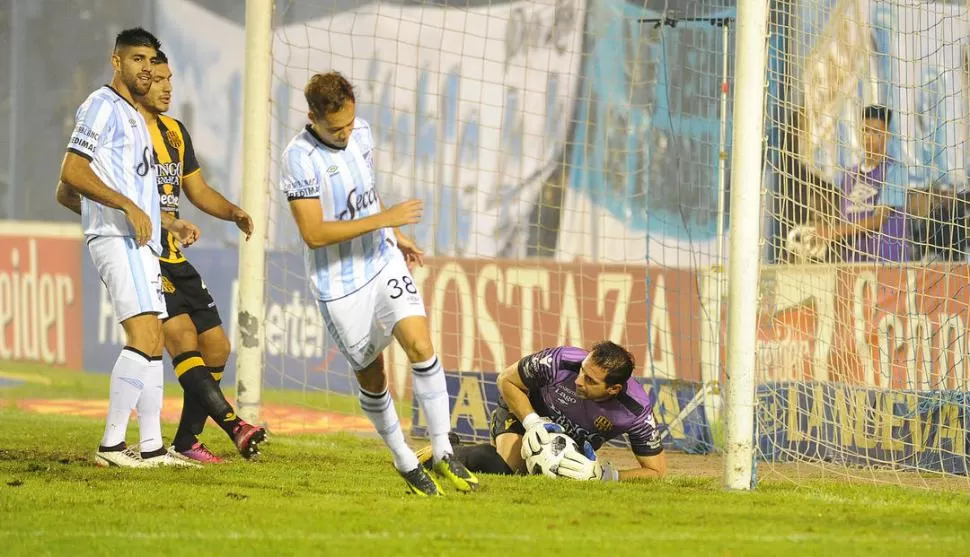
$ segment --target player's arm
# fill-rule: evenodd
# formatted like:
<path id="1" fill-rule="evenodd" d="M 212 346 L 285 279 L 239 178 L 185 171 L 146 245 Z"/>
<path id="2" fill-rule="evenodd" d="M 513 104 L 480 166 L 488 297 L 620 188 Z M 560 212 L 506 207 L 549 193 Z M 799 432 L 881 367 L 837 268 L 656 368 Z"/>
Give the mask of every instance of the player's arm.
<path id="1" fill-rule="evenodd" d="M 190 135 L 182 124 L 178 122 L 184 141 L 184 151 L 182 189 L 191 203 L 207 214 L 221 220 L 234 222 L 245 235 L 248 240 L 253 230 L 253 223 L 251 217 L 242 209 L 228 200 L 219 192 L 210 186 L 204 178 L 198 161 Z"/>
<path id="2" fill-rule="evenodd" d="M 665 476 L 667 472 L 667 466 L 665 452 L 660 454 L 651 456 L 635 456 L 641 468 L 635 468 L 618 471 L 619 480 L 622 481 L 651 478 L 660 478 Z"/>
<path id="3" fill-rule="evenodd" d="M 76 192 L 98 203 L 110 208 L 122 210 L 127 214 L 132 210 L 139 210 L 132 200 L 107 186 L 91 169 L 89 160 L 70 150 L 63 159 L 60 175 L 60 182 L 70 185 Z"/>
<path id="4" fill-rule="evenodd" d="M 315 198 L 289 198 L 289 205 L 302 238 L 308 247 L 313 249 L 341 243 L 383 228 L 400 226 L 419 222 L 422 210 L 422 202 L 416 200 L 406 201 L 378 214 L 359 219 L 344 221 L 325 221 L 319 199 Z"/>
<path id="5" fill-rule="evenodd" d="M 663 450 L 662 441 L 651 410 L 648 410 L 627 433 L 631 449 L 640 467 L 631 469 L 617 470 L 615 479 L 623 481 L 637 479 L 665 477 L 667 471 L 666 457 Z M 610 479 L 605 477 L 609 471 L 604 472 L 604 479 Z"/>
<path id="6" fill-rule="evenodd" d="M 497 383 L 501 396 L 513 414 L 518 418 L 527 432 L 540 424 L 549 423 L 547 419 L 538 416 L 529 398 L 530 390 L 546 385 L 551 381 L 554 372 L 552 363 L 553 357 L 552 350 L 544 350 L 524 357 L 515 363 L 509 366 L 499 375 Z"/>
<path id="7" fill-rule="evenodd" d="M 286 196 L 296 224 L 303 240 L 308 247 L 314 249 L 341 243 L 383 228 L 396 227 L 419 222 L 423 208 L 423 202 L 416 200 L 406 201 L 374 215 L 358 219 L 329 221 L 325 220 L 320 199 L 323 182 L 320 177 L 323 173 L 317 172 L 307 154 L 294 149 L 284 154 L 280 188 Z"/>
<path id="8" fill-rule="evenodd" d="M 81 216 L 81 197 L 77 190 L 71 187 L 69 184 L 59 181 L 56 191 L 56 201 L 61 205 L 75 213 Z"/>
<path id="9" fill-rule="evenodd" d="M 184 219 L 177 218 L 173 211 L 161 211 L 161 227 L 174 234 L 183 247 L 188 247 L 195 243 L 201 235 L 201 232 L 196 225 Z"/>
<path id="10" fill-rule="evenodd" d="M 524 424 L 526 417 L 536 412 L 529 399 L 529 389 L 524 383 L 519 373 L 519 361 L 507 367 L 498 377 L 497 385 L 500 392 L 510 411 Z"/>
<path id="11" fill-rule="evenodd" d="M 848 236 L 879 231 L 894 209 L 887 206 L 877 206 L 872 215 L 856 222 L 844 222 L 840 224 L 829 228 L 825 235 L 828 239 L 835 240 Z"/>

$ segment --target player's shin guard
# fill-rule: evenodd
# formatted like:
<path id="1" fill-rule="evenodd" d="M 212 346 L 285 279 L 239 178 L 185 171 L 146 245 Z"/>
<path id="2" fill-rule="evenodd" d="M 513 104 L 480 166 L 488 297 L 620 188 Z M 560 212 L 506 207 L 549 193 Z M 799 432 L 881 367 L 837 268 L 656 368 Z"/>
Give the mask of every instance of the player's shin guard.
<path id="1" fill-rule="evenodd" d="M 176 451 L 183 452 L 191 449 L 197 441 L 203 430 L 209 414 L 197 397 L 187 389 L 183 388 L 183 406 L 178 428 L 173 443 Z M 210 373 L 221 393 L 220 383 L 224 372 L 224 365 L 209 367 Z"/>
<path id="2" fill-rule="evenodd" d="M 440 460 L 447 454 L 453 454 L 453 449 L 447 435 L 450 430 L 450 408 L 446 381 L 443 369 L 436 354 L 429 361 L 412 363 L 413 391 L 428 421 L 428 428 L 431 439 L 434 458 L 436 462 Z"/>
<path id="3" fill-rule="evenodd" d="M 144 386 L 137 403 L 137 407 L 140 435 L 140 449 L 143 459 L 158 455 L 159 451 L 164 454 L 163 442 L 161 428 L 161 414 L 164 391 L 164 373 L 161 355 L 150 359 L 144 381 Z"/>
<path id="4" fill-rule="evenodd" d="M 176 375 L 186 394 L 193 398 L 206 414 L 211 417 L 231 438 L 235 428 L 240 422 L 232 407 L 226 399 L 210 371 L 205 365 L 200 353 L 196 351 L 189 351 L 173 357 L 173 365 Z M 198 417 L 190 413 L 189 417 L 194 423 L 185 423 L 185 417 L 183 413 L 183 423 L 179 423 L 181 431 L 183 426 L 190 432 L 199 422 Z M 181 438 L 185 440 L 185 433 L 183 429 Z M 200 434 L 202 427 L 197 427 Z M 200 421 L 204 423 L 204 418 Z"/>
<path id="5" fill-rule="evenodd" d="M 110 380 L 109 405 L 105 430 L 100 445 L 107 448 L 113 448 L 125 441 L 126 433 L 131 413 L 137 404 L 144 385 L 150 361 L 148 356 L 135 348 L 124 346 L 112 370 Z"/>
<path id="6" fill-rule="evenodd" d="M 414 453 L 406 443 L 397 413 L 392 399 L 386 389 L 381 393 L 372 393 L 360 388 L 359 395 L 360 406 L 392 453 L 395 466 L 399 472 L 406 473 L 411 471 L 418 467 L 418 460 Z"/>

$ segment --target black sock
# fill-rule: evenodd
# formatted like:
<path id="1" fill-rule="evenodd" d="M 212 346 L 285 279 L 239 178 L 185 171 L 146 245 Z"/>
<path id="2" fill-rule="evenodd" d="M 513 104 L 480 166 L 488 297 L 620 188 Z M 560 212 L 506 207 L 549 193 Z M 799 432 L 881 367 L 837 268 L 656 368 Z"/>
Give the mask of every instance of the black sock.
<path id="1" fill-rule="evenodd" d="M 203 361 L 199 352 L 184 352 L 173 359 L 173 365 L 178 379 L 184 390 L 183 410 L 175 441 L 176 450 L 185 450 L 191 447 L 202 430 L 206 417 L 211 417 L 231 438 L 234 429 L 239 423 L 239 419 L 221 391 L 218 383 Z"/>
<path id="2" fill-rule="evenodd" d="M 176 450 L 183 452 L 191 448 L 201 434 L 209 414 L 195 395 L 183 389 L 183 403 L 181 416 L 178 429 L 175 436 L 174 443 Z M 220 385 L 225 365 L 209 367 L 211 375 L 217 386 L 221 389 Z"/>
<path id="3" fill-rule="evenodd" d="M 464 464 L 468 470 L 475 473 L 479 473 L 503 475 L 513 475 L 513 471 L 504 460 L 497 452 L 495 447 L 487 442 L 482 444 L 456 447 L 454 457 Z"/>
<path id="4" fill-rule="evenodd" d="M 164 455 L 168 451 L 163 447 L 153 451 L 145 452 L 143 450 L 140 454 L 143 459 L 147 459 Z"/>

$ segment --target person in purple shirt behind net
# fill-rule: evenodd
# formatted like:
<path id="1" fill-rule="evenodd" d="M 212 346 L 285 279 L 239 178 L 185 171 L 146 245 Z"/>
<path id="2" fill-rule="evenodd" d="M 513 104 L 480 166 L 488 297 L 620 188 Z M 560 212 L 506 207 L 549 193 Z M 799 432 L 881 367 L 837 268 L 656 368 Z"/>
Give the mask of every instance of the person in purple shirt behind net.
<path id="1" fill-rule="evenodd" d="M 819 235 L 841 247 L 841 262 L 899 262 L 908 260 L 905 214 L 906 188 L 906 168 L 888 156 L 887 149 L 892 112 L 885 106 L 871 105 L 864 108 L 862 116 L 864 157 L 860 165 L 846 170 L 839 178 L 838 191 L 840 198 L 840 224 L 821 229 Z"/>
<path id="2" fill-rule="evenodd" d="M 456 447 L 455 457 L 473 472 L 510 475 L 528 473 L 521 452 L 522 438 L 539 427 L 548 431 L 561 431 L 573 439 L 589 461 L 588 470 L 572 475 L 560 465 L 560 476 L 590 480 L 589 471 L 594 469 L 595 452 L 607 441 L 625 434 L 640 467 L 621 471 L 601 461 L 595 467 L 600 480 L 611 481 L 665 476 L 667 468 L 660 437 L 653 414 L 654 400 L 632 376 L 635 361 L 626 349 L 610 341 L 597 343 L 591 350 L 566 346 L 545 349 L 524 357 L 504 370 L 498 377 L 500 398 L 490 420 L 492 443 Z M 417 453 L 423 465 L 430 462 L 430 451 L 423 449 Z"/>

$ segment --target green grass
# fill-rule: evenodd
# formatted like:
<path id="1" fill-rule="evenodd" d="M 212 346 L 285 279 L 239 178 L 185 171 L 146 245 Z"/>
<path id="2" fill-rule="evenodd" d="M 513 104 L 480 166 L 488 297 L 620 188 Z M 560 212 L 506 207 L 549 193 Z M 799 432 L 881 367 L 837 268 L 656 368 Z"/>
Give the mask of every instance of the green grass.
<path id="1" fill-rule="evenodd" d="M 124 470 L 95 468 L 90 460 L 103 426 L 102 421 L 66 415 L 34 415 L 5 404 L 0 413 L 0 555 L 171 555 L 210 552 L 220 555 L 524 555 L 780 555 L 963 555 L 970 540 L 970 501 L 966 494 L 923 491 L 900 487 L 864 486 L 815 481 L 799 485 L 763 483 L 754 493 L 725 493 L 717 479 L 674 475 L 664 482 L 628 484 L 584 484 L 535 478 L 485 477 L 479 493 L 429 500 L 406 495 L 379 440 L 343 435 L 274 437 L 257 463 L 234 458 L 229 464 L 201 469 Z M 51 385 L 28 384 L 0 389 L 0 400 L 33 397 L 104 398 L 106 376 L 27 369 L 51 379 Z M 230 443 L 211 427 L 204 439 L 217 453 L 232 457 Z M 165 435 L 170 437 L 174 427 L 167 423 Z"/>

